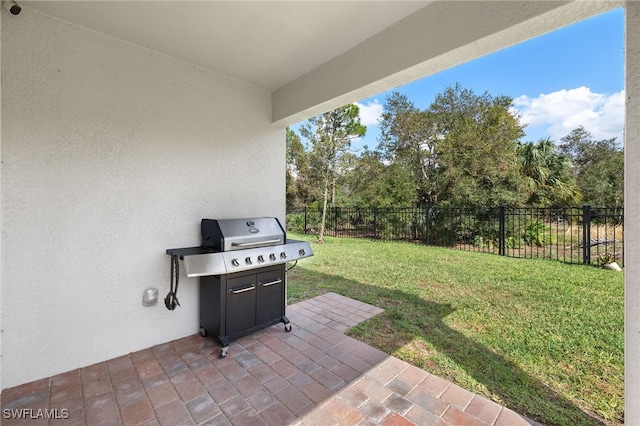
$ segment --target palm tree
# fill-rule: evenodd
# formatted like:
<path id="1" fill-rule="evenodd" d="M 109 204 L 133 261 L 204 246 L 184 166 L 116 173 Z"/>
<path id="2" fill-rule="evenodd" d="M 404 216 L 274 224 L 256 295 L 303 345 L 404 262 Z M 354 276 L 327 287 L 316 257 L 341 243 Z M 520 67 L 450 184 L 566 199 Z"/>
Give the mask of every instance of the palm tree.
<path id="1" fill-rule="evenodd" d="M 576 204 L 580 201 L 581 195 L 572 174 L 570 161 L 567 157 L 557 154 L 557 147 L 550 138 L 546 137 L 535 143 L 518 143 L 517 151 L 521 164 L 521 171 L 524 177 L 523 188 L 527 195 L 527 204 L 543 207 L 547 207 Z"/>

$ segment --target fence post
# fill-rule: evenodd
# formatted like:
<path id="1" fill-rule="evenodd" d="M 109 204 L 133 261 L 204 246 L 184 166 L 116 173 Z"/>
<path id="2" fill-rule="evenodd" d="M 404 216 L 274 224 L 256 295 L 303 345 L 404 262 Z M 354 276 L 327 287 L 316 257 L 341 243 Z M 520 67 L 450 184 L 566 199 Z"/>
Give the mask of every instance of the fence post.
<path id="1" fill-rule="evenodd" d="M 305 205 L 304 210 L 304 234 L 307 234 L 307 208 Z"/>
<path id="2" fill-rule="evenodd" d="M 583 264 L 590 265 L 591 253 L 591 246 L 590 229 L 591 213 L 590 206 L 586 205 L 587 206 L 583 206 Z"/>
<path id="3" fill-rule="evenodd" d="M 499 255 L 506 256 L 505 243 L 505 207 L 500 205 L 499 210 Z"/>
<path id="4" fill-rule="evenodd" d="M 430 241 L 429 240 L 429 231 L 430 233 L 429 224 L 429 219 L 430 207 L 428 204 L 425 209 L 425 245 L 429 246 Z"/>
<path id="5" fill-rule="evenodd" d="M 373 209 L 373 236 L 374 240 L 377 240 L 377 207 L 374 206 Z"/>

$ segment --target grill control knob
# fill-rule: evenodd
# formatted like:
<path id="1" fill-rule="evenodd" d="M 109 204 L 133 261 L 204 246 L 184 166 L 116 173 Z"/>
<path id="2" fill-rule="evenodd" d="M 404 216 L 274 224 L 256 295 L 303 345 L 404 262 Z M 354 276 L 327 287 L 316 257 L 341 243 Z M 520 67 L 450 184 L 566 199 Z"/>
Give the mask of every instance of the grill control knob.
<path id="1" fill-rule="evenodd" d="M 236 267 L 239 266 L 239 262 L 238 259 L 232 259 L 231 262 L 232 265 Z"/>
<path id="2" fill-rule="evenodd" d="M 305 256 L 306 253 L 304 249 L 300 249 L 299 251 L 299 255 L 301 256 Z"/>
<path id="3" fill-rule="evenodd" d="M 263 263 L 264 261 L 264 257 L 261 255 L 260 254 L 257 258 L 257 260 L 259 263 Z"/>
<path id="4" fill-rule="evenodd" d="M 251 265 L 252 263 L 252 261 L 250 257 L 246 257 L 245 259 L 245 263 L 248 265 Z"/>
<path id="5" fill-rule="evenodd" d="M 281 252 L 280 254 L 280 258 L 282 259 L 286 259 L 287 257 L 286 253 L 285 252 Z"/>
<path id="6" fill-rule="evenodd" d="M 269 258 L 271 261 L 275 261 L 276 259 L 276 255 L 273 253 L 272 252 L 269 256 Z"/>

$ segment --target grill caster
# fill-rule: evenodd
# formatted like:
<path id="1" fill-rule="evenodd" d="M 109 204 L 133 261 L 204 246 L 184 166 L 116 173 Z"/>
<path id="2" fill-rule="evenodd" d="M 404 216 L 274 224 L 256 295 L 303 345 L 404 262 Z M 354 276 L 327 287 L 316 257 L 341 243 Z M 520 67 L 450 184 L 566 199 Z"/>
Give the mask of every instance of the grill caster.
<path id="1" fill-rule="evenodd" d="M 286 332 L 291 332 L 292 327 L 289 320 L 286 316 L 282 316 L 280 320 L 280 322 L 284 323 L 284 327 Z"/>
<path id="2" fill-rule="evenodd" d="M 228 350 L 228 346 L 226 346 L 222 348 L 219 356 L 221 358 L 225 358 L 227 355 Z"/>
<path id="3" fill-rule="evenodd" d="M 206 337 L 208 334 L 207 330 L 205 328 L 201 327 L 200 328 L 199 332 L 202 337 Z"/>

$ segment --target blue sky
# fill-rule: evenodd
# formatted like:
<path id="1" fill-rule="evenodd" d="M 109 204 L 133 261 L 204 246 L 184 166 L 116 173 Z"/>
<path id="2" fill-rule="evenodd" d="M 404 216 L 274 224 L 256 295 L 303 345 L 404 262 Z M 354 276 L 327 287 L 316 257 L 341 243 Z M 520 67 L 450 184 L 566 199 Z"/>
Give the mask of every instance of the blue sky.
<path id="1" fill-rule="evenodd" d="M 623 143 L 624 109 L 624 10 L 620 8 L 455 67 L 399 87 L 393 90 L 405 94 L 418 108 L 425 109 L 445 87 L 454 85 L 458 82 L 465 88 L 471 89 L 477 94 L 487 92 L 493 96 L 506 95 L 514 98 L 514 106 L 521 117 L 521 122 L 527 123 L 525 141 L 535 141 L 547 136 L 556 142 L 581 124 L 598 139 L 617 137 L 619 143 Z M 357 103 L 361 110 L 361 122 L 367 126 L 367 135 L 360 140 L 353 142 L 352 147 L 358 152 L 365 144 L 371 149 L 377 148 L 379 131 L 377 124 L 388 91 L 363 100 Z"/>

